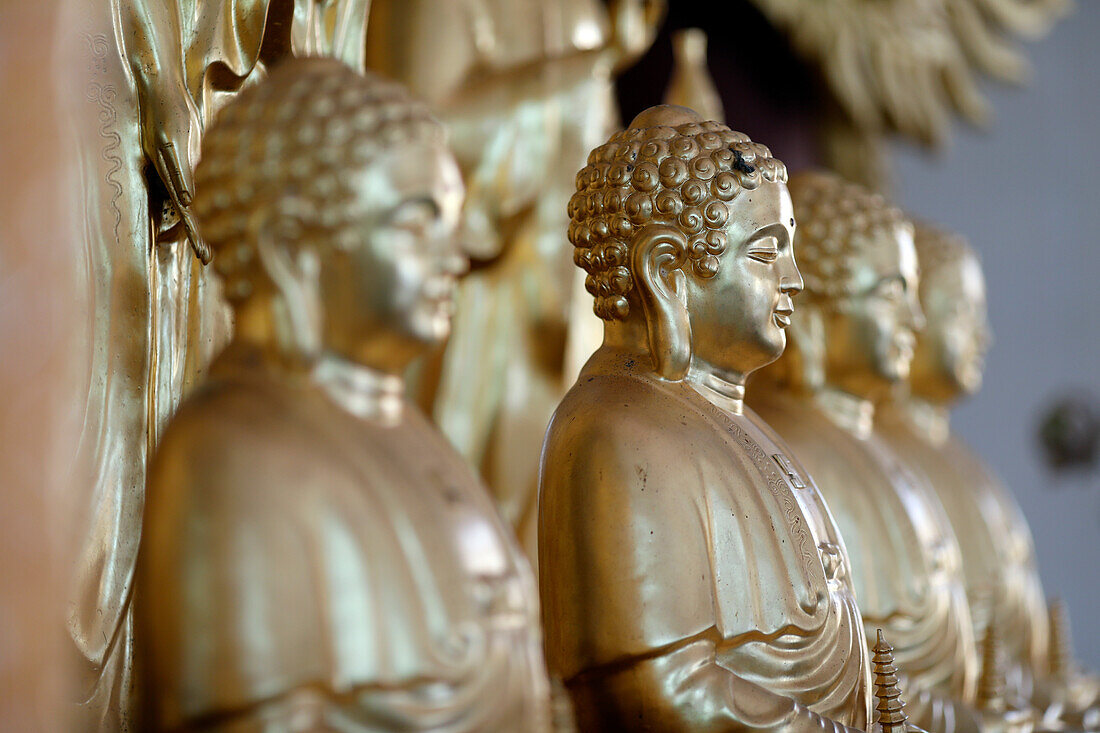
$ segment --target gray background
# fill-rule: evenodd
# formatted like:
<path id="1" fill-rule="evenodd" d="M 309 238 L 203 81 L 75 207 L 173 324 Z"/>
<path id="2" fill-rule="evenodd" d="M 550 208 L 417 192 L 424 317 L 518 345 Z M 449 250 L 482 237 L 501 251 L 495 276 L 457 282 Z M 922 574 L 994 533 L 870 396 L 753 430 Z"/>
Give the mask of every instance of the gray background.
<path id="1" fill-rule="evenodd" d="M 994 339 L 982 392 L 956 410 L 954 428 L 1003 476 L 1019 499 L 1032 527 L 1046 593 L 1064 598 L 1068 604 L 1079 660 L 1096 671 L 1100 666 L 1100 476 L 1095 472 L 1056 477 L 1043 463 L 1036 437 L 1039 420 L 1054 399 L 1077 388 L 1099 394 L 1100 324 L 1096 282 L 1100 275 L 1100 195 L 1100 125 L 1100 2 L 1081 0 L 1075 12 L 1056 26 L 1048 37 L 1025 48 L 1034 66 L 1034 77 L 1024 90 L 992 86 L 987 89 L 995 115 L 988 133 L 956 127 L 954 140 L 938 155 L 930 156 L 903 145 L 895 147 L 894 171 L 897 199 L 909 211 L 966 235 L 982 256 L 987 278 Z"/>

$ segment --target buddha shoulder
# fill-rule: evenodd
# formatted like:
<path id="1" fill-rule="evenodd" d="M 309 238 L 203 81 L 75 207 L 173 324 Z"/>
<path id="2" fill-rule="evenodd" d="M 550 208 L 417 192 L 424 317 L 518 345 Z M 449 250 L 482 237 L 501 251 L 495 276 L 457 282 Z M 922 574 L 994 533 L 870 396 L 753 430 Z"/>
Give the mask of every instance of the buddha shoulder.
<path id="1" fill-rule="evenodd" d="M 692 449 L 701 436 L 706 418 L 677 396 L 675 389 L 651 380 L 617 375 L 582 376 L 563 400 L 551 421 L 544 450 L 547 466 L 568 465 L 575 468 L 587 464 L 606 469 L 618 463 L 645 460 L 655 463 L 657 457 L 680 458 L 663 462 L 671 466 L 689 458 L 683 451 Z"/>
<path id="2" fill-rule="evenodd" d="M 184 403 L 165 431 L 150 470 L 149 486 L 156 500 L 162 492 L 187 493 L 195 503 L 189 510 L 204 506 L 213 512 L 215 495 L 236 496 L 238 510 L 247 511 L 239 502 L 244 496 L 254 496 L 261 503 L 280 487 L 294 485 L 301 489 L 309 485 L 338 480 L 342 472 L 334 470 L 333 444 L 318 431 L 321 417 L 312 402 L 291 390 L 276 389 L 262 383 L 212 381 Z"/>

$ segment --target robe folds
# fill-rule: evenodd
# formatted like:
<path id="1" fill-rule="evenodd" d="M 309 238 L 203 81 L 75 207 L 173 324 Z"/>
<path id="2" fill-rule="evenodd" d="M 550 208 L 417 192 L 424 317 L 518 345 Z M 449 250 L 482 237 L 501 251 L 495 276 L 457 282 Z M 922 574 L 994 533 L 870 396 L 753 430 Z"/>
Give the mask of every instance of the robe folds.
<path id="1" fill-rule="evenodd" d="M 172 216 L 162 214 L 164 192 L 151 168 L 140 124 L 150 105 L 189 106 L 196 112 L 189 134 L 175 142 L 185 168 L 196 162 L 201 131 L 234 93 L 263 77 L 264 62 L 289 54 L 330 54 L 362 70 L 368 0 L 153 0 L 112 0 L 102 3 L 70 3 L 60 31 L 68 44 L 79 45 L 86 70 L 84 94 L 70 101 L 70 124 L 81 178 L 69 198 L 81 228 L 73 234 L 84 275 L 76 301 L 90 303 L 81 349 L 86 353 L 81 444 L 77 465 L 86 471 L 72 480 L 81 493 L 64 499 L 73 512 L 78 541 L 67 625 L 79 663 L 79 724 L 82 729 L 112 731 L 128 729 L 133 696 L 131 612 L 132 582 L 139 537 L 147 462 L 165 424 L 182 399 L 202 378 L 212 358 L 224 347 L 232 331 L 231 317 L 212 271 L 195 258 L 177 225 L 157 232 Z"/>
<path id="2" fill-rule="evenodd" d="M 721 699 L 698 700 L 690 705 L 724 708 L 720 719 L 734 728 L 774 727 L 797 730 L 795 716 L 764 720 L 738 689 L 784 698 L 836 722 L 863 728 L 870 713 L 867 653 L 842 540 L 815 486 L 774 434 L 752 412 L 737 416 L 718 409 L 687 384 L 666 382 L 639 371 L 604 369 L 598 351 L 554 415 L 543 452 L 540 491 L 540 579 L 548 664 L 553 675 L 562 677 L 573 695 L 580 723 L 602 717 L 608 730 L 649 706 L 645 691 L 626 692 L 620 720 L 610 723 L 594 690 L 617 688 L 605 679 L 656 664 L 666 689 L 689 676 L 688 667 L 713 664 L 724 670 L 720 689 L 734 691 Z M 706 661 L 691 651 L 701 639 L 713 644 L 713 657 Z M 676 729 L 674 725 L 653 724 L 653 730 Z M 687 665 L 673 670 L 677 656 Z"/>
<path id="3" fill-rule="evenodd" d="M 216 378 L 185 404 L 166 434 L 151 471 L 145 519 L 153 540 L 143 545 L 137 574 L 136 640 L 152 718 L 165 729 L 211 720 L 231 722 L 254 720 L 304 690 L 316 693 L 333 730 L 545 731 L 548 724 L 548 685 L 541 649 L 534 581 L 514 539 L 497 515 L 488 494 L 446 441 L 410 406 L 395 426 L 354 418 L 311 387 L 228 377 Z"/>
<path id="4" fill-rule="evenodd" d="M 941 443 L 935 443 L 896 411 L 889 411 L 883 420 L 884 436 L 910 460 L 913 470 L 926 477 L 942 503 L 959 540 L 970 608 L 976 636 L 980 638 L 994 613 L 1003 643 L 1016 667 L 1022 664 L 1027 673 L 1017 681 L 1017 692 L 1024 694 L 1031 678 L 1046 674 L 1048 658 L 1048 618 L 1045 598 L 1038 572 L 1033 542 L 1026 519 L 1008 488 L 968 448 L 957 436 L 950 435 Z M 1013 669 L 1010 677 L 1023 670 Z"/>
<path id="5" fill-rule="evenodd" d="M 951 701 L 972 702 L 977 678 L 975 642 L 963 580 L 959 547 L 944 510 L 930 486 L 906 467 L 876 433 L 862 437 L 833 421 L 807 397 L 769 392 L 756 395 L 753 405 L 791 445 L 812 472 L 832 510 L 849 549 L 856 595 L 868 635 L 882 628 L 895 650 L 896 663 L 903 677 L 903 688 L 916 724 L 931 730 L 957 730 L 968 713 Z"/>

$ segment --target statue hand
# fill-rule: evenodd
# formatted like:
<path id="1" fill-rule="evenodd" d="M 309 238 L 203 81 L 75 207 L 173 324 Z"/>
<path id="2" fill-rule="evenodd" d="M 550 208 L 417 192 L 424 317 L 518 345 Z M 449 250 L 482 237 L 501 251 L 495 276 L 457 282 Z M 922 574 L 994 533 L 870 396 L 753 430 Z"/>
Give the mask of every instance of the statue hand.
<path id="1" fill-rule="evenodd" d="M 211 251 L 199 234 L 190 207 L 193 195 L 190 180 L 190 166 L 182 163 L 174 144 L 170 142 L 161 142 L 156 149 L 156 168 L 167 188 L 173 205 L 179 216 L 187 238 L 196 255 L 204 264 L 208 264 L 211 258 Z"/>
<path id="2" fill-rule="evenodd" d="M 172 99 L 144 97 L 141 101 L 143 146 L 147 155 L 165 186 L 172 204 L 179 216 L 187 238 L 194 252 L 205 265 L 210 261 L 212 253 L 199 234 L 190 206 L 193 198 L 193 184 L 189 153 L 191 137 L 201 129 L 197 111 L 181 84 Z"/>

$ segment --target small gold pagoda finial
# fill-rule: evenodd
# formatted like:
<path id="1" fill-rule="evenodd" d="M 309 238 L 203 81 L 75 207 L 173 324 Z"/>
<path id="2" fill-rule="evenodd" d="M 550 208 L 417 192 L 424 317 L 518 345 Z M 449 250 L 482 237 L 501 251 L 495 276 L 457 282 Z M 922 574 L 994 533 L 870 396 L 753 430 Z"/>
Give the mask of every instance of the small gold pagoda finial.
<path id="1" fill-rule="evenodd" d="M 1033 733 L 1039 720 L 1039 712 L 1026 702 L 1014 697 L 1008 688 L 1006 677 L 1006 660 L 1002 651 L 1001 629 L 996 614 L 991 614 L 982 642 L 982 660 L 975 707 L 979 711 L 981 720 L 980 729 L 988 733 Z"/>
<path id="2" fill-rule="evenodd" d="M 1005 694 L 1006 680 L 1002 661 L 1000 639 L 995 615 L 991 615 L 982 643 L 982 664 L 977 693 L 977 706 L 979 710 L 995 712 L 1003 711 L 1005 707 Z"/>
<path id="3" fill-rule="evenodd" d="M 878 700 L 876 709 L 882 733 L 905 733 L 907 729 L 906 724 L 908 717 L 904 710 L 905 703 L 901 698 L 901 692 L 898 686 L 897 669 L 894 662 L 893 647 L 885 640 L 882 630 L 878 629 L 877 642 L 873 648 L 874 655 L 872 660 L 873 666 L 875 696 Z"/>
<path id="4" fill-rule="evenodd" d="M 1066 607 L 1063 600 L 1055 597 L 1048 605 L 1049 633 L 1050 641 L 1048 662 L 1051 676 L 1057 678 L 1065 677 L 1071 673 L 1073 664 L 1072 638 L 1070 624 Z"/>

